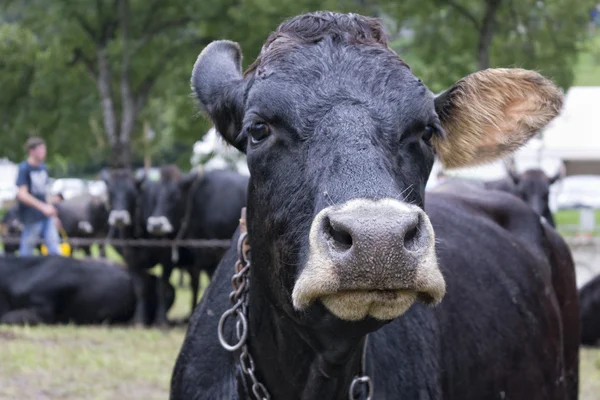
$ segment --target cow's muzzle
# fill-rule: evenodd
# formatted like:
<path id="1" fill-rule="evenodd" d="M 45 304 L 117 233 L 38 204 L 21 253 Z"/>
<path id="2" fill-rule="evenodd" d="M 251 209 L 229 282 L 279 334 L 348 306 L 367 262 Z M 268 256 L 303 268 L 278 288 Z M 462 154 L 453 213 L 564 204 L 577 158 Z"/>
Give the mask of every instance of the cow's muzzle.
<path id="1" fill-rule="evenodd" d="M 94 231 L 93 227 L 89 221 L 79 221 L 78 224 L 78 229 L 82 232 L 86 234 L 92 234 Z"/>
<path id="2" fill-rule="evenodd" d="M 309 257 L 294 286 L 292 297 L 296 309 L 303 310 L 319 299 L 331 313 L 344 320 L 361 320 L 369 316 L 381 320 L 390 320 L 402 314 L 418 299 L 427 304 L 437 304 L 445 294 L 445 282 L 437 264 L 434 244 L 435 240 L 433 229 L 427 216 L 421 208 L 392 199 L 374 200 L 356 199 L 343 204 L 326 208 L 317 215 L 311 226 Z"/>
<path id="3" fill-rule="evenodd" d="M 173 227 L 168 218 L 164 216 L 152 216 L 147 219 L 147 231 L 155 235 L 164 235 L 169 234 L 173 232 Z"/>
<path id="4" fill-rule="evenodd" d="M 116 226 L 120 227 L 127 226 L 131 225 L 131 218 L 130 213 L 126 210 L 112 210 L 109 214 L 109 221 L 108 221 L 110 226 Z"/>

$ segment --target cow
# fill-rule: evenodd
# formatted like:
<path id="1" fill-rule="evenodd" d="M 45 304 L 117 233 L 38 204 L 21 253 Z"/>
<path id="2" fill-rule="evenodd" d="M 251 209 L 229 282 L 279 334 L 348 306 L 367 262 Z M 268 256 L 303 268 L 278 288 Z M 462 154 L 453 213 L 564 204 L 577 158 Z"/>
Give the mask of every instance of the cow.
<path id="1" fill-rule="evenodd" d="M 144 176 L 133 176 L 129 169 L 116 168 L 101 174 L 107 186 L 107 202 L 109 231 L 108 238 L 115 238 L 123 240 L 127 240 L 143 238 L 144 232 L 141 200 L 139 194 L 145 181 Z M 147 282 L 145 278 L 147 271 L 161 261 L 156 259 L 155 253 L 152 249 L 144 247 L 124 246 L 115 246 L 116 251 L 123 257 L 133 279 L 135 295 L 137 299 L 134 320 L 136 324 L 143 324 L 146 312 L 144 302 L 140 301 L 147 290 Z M 158 312 L 156 317 L 161 319 L 165 312 Z M 161 321 L 156 321 L 160 324 L 166 324 L 166 317 Z M 163 299 L 159 295 L 159 303 Z"/>
<path id="2" fill-rule="evenodd" d="M 124 324 L 130 322 L 134 314 L 136 299 L 133 289 L 132 279 L 126 269 L 104 260 L 88 259 L 83 260 L 58 256 L 36 257 L 21 257 L 7 256 L 0 259 L 0 324 L 63 324 L 67 323 L 82 324 Z M 144 296 L 146 314 L 145 319 L 148 323 L 154 319 L 157 308 L 157 298 L 155 290 L 148 290 Z M 169 287 L 166 294 L 170 307 L 174 299 L 174 289 Z M 157 279 L 151 275 L 147 275 L 148 287 L 157 287 Z"/>
<path id="3" fill-rule="evenodd" d="M 581 321 L 581 343 L 585 345 L 592 346 L 600 345 L 600 274 L 587 283 L 579 290 L 579 294 Z"/>
<path id="4" fill-rule="evenodd" d="M 134 177 L 128 170 L 114 169 L 106 179 L 108 194 L 108 208 L 109 236 L 121 239 L 149 239 L 156 238 L 147 229 L 147 221 L 152 212 L 160 184 L 149 179 L 143 174 Z M 174 265 L 171 248 L 158 246 L 141 247 L 129 246 L 116 246 L 117 251 L 123 256 L 134 279 L 136 296 L 141 299 L 147 290 L 145 276 L 148 270 L 160 263 L 162 269 L 157 287 L 158 303 L 154 325 L 168 325 L 166 299 L 164 295 L 165 291 L 160 285 L 170 286 L 169 279 Z M 193 267 L 192 254 L 185 249 L 179 252 L 180 257 L 178 265 L 184 266 L 193 276 L 198 276 Z M 135 321 L 142 324 L 144 313 L 145 302 L 137 301 Z"/>
<path id="5" fill-rule="evenodd" d="M 19 244 L 22 228 L 22 224 L 18 217 L 18 205 L 13 205 L 7 209 L 0 224 L 4 251 L 5 254 L 15 254 L 19 249 Z M 11 242 L 7 243 L 8 238 Z"/>
<path id="6" fill-rule="evenodd" d="M 240 210 L 245 206 L 248 178 L 236 172 L 227 170 L 213 170 L 202 173 L 193 172 L 184 176 L 176 166 L 168 165 L 161 168 L 161 180 L 154 185 L 149 185 L 144 195 L 144 208 L 149 210 L 145 219 L 147 231 L 155 237 L 167 237 L 171 239 L 229 239 L 234 234 L 238 224 Z M 204 271 L 211 277 L 225 251 L 221 248 L 196 248 L 190 249 L 178 247 L 172 250 L 178 252 L 178 265 L 187 266 L 190 273 L 192 293 L 192 313 L 197 302 L 199 287 L 199 272 Z M 173 265 L 163 262 L 163 279 L 168 282 Z M 168 249 L 167 257 L 171 255 L 171 249 Z"/>
<path id="7" fill-rule="evenodd" d="M 499 180 L 484 182 L 484 186 L 488 189 L 508 192 L 520 198 L 532 207 L 537 214 L 545 218 L 552 227 L 555 227 L 555 222 L 549 207 L 549 195 L 550 187 L 564 175 L 562 170 L 552 176 L 548 176 L 545 172 L 540 169 L 529 169 L 520 174 L 511 169 L 508 170 L 509 177 Z"/>
<path id="8" fill-rule="evenodd" d="M 56 205 L 58 217 L 65 232 L 68 237 L 87 238 L 105 238 L 108 232 L 108 213 L 105 203 L 101 198 L 86 196 L 80 196 L 62 201 Z M 85 245 L 80 247 L 88 257 L 91 256 L 91 246 Z M 101 245 L 100 250 L 101 257 L 105 257 L 105 247 Z"/>
<path id="9" fill-rule="evenodd" d="M 230 41 L 214 41 L 201 52 L 192 70 L 192 88 L 201 106 L 229 144 L 246 153 L 250 172 L 246 217 L 193 316 L 172 375 L 170 399 L 340 399 L 355 398 L 392 399 L 577 399 L 579 314 L 573 264 L 568 247 L 556 233 L 519 199 L 500 193 L 492 197 L 479 190 L 425 194 L 425 186 L 436 155 L 447 168 L 463 167 L 493 160 L 516 150 L 560 112 L 563 96 L 556 86 L 536 72 L 519 69 L 489 69 L 468 75 L 440 95 L 434 96 L 389 46 L 380 20 L 353 14 L 318 12 L 287 19 L 270 35 L 255 62 L 242 75 L 240 46 Z"/>

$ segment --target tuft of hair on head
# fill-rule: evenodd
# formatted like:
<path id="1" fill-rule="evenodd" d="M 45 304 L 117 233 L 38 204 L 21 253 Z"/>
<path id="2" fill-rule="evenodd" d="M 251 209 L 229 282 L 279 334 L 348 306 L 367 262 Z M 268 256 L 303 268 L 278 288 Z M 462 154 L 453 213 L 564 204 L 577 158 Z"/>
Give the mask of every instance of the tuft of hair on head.
<path id="1" fill-rule="evenodd" d="M 257 58 L 247 69 L 243 76 L 252 75 L 264 64 L 278 58 L 281 54 L 300 46 L 317 43 L 327 37 L 331 38 L 335 42 L 343 43 L 349 45 L 378 45 L 388 48 L 388 37 L 384 30 L 382 20 L 378 18 L 368 17 L 352 13 L 346 14 L 324 11 L 319 11 L 300 15 L 286 20 L 273 32 L 269 36 L 265 42 Z"/>
<path id="2" fill-rule="evenodd" d="M 41 138 L 37 137 L 30 137 L 26 142 L 25 146 L 25 150 L 27 151 L 32 150 L 36 148 L 41 145 L 46 145 L 45 141 Z"/>
<path id="3" fill-rule="evenodd" d="M 477 72 L 463 78 L 436 100 L 436 108 L 443 126 L 448 135 L 443 138 L 434 138 L 434 144 L 438 155 L 446 168 L 453 168 L 485 163 L 508 155 L 516 150 L 552 120 L 560 112 L 563 102 L 563 94 L 551 81 L 534 71 L 512 68 L 495 68 Z"/>

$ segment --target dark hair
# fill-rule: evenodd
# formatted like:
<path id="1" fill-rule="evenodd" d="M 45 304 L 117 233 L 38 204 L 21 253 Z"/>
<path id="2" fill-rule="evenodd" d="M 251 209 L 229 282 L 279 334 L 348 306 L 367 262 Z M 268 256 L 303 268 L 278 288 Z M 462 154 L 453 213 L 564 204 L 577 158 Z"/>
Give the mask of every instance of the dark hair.
<path id="1" fill-rule="evenodd" d="M 324 11 L 305 14 L 291 18 L 285 21 L 273 32 L 269 36 L 256 60 L 249 66 L 244 75 L 249 76 L 255 73 L 260 66 L 276 59 L 284 52 L 299 46 L 317 43 L 327 37 L 335 41 L 352 45 L 378 45 L 384 48 L 388 48 L 388 38 L 384 30 L 382 21 L 377 18 L 367 17 L 353 13 L 343 14 Z"/>
<path id="2" fill-rule="evenodd" d="M 34 149 L 41 145 L 45 145 L 45 141 L 41 138 L 37 137 L 32 137 L 27 140 L 25 147 L 27 151 Z"/>

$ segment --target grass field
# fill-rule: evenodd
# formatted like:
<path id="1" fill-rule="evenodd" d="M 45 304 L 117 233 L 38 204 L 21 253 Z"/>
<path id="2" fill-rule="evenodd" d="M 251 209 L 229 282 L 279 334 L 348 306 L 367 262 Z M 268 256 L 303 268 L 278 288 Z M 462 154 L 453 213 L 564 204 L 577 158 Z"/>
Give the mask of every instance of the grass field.
<path id="1" fill-rule="evenodd" d="M 83 328 L 66 326 L 62 327 L 0 327 L 0 399 L 65 399 L 111 400 L 116 399 L 144 400 L 167 399 L 171 371 L 185 332 L 182 328 L 166 330 L 126 328 L 109 328 L 105 327 Z M 582 349 L 580 400 L 598 400 L 600 391 L 600 349 Z"/>

